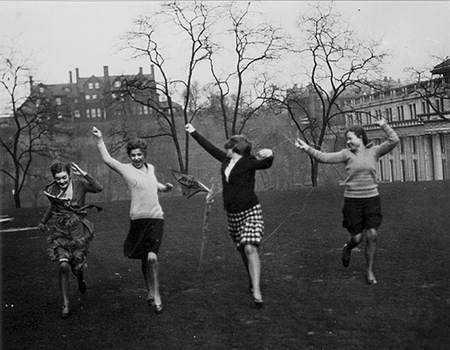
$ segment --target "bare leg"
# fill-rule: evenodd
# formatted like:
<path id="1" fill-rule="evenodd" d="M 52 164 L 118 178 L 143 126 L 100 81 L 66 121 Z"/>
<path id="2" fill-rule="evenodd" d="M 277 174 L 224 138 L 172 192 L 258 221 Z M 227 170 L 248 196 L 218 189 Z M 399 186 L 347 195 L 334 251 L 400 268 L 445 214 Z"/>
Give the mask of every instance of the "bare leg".
<path id="1" fill-rule="evenodd" d="M 260 261 L 256 245 L 247 244 L 244 248 L 245 253 L 248 263 L 248 269 L 253 288 L 253 296 L 255 300 L 262 300 L 262 297 L 260 289 Z"/>
<path id="2" fill-rule="evenodd" d="M 161 307 L 162 303 L 159 291 L 159 267 L 157 257 L 157 255 L 151 252 L 149 252 L 146 259 L 142 259 L 142 270 L 147 289 L 147 296 L 148 300 L 153 300 L 155 307 L 155 311 L 158 312 L 163 309 Z"/>
<path id="3" fill-rule="evenodd" d="M 367 229 L 366 232 L 366 248 L 365 252 L 366 256 L 366 275 L 367 281 L 371 284 L 377 284 L 375 276 L 373 272 L 373 266 L 376 253 L 377 229 Z"/>
<path id="4" fill-rule="evenodd" d="M 253 285 L 252 280 L 250 275 L 249 266 L 249 262 L 246 254 L 245 249 L 239 249 L 239 251 L 247 273 L 249 286 L 249 291 L 252 295 L 253 293 Z"/>
<path id="5" fill-rule="evenodd" d="M 60 289 L 62 293 L 63 297 L 63 308 L 61 316 L 66 319 L 69 315 L 69 296 L 68 298 L 69 292 L 69 272 L 71 271 L 71 267 L 67 261 L 61 261 L 59 265 L 59 281 Z"/>
<path id="6" fill-rule="evenodd" d="M 73 270 L 73 273 L 77 279 L 78 285 L 78 286 L 80 293 L 84 295 L 86 291 L 86 284 L 84 280 L 84 271 L 82 267 L 81 269 L 75 270 Z"/>
<path id="7" fill-rule="evenodd" d="M 342 261 L 345 267 L 349 266 L 351 250 L 361 243 L 362 239 L 362 233 L 360 233 L 356 235 L 350 235 L 346 245 L 344 247 L 342 251 Z"/>

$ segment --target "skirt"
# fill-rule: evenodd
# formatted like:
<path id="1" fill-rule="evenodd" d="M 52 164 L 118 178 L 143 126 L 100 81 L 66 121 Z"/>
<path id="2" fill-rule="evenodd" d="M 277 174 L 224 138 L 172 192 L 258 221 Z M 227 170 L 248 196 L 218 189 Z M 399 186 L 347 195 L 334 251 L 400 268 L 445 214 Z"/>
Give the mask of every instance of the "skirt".
<path id="1" fill-rule="evenodd" d="M 93 230 L 94 227 L 92 223 L 84 217 L 73 213 L 57 213 L 54 215 L 55 221 L 53 232 L 48 236 L 47 240 L 50 245 L 49 253 L 53 261 L 68 261 L 71 266 L 72 270 L 76 272 L 86 268 L 86 259 L 88 252 L 90 243 L 94 237 Z"/>
<path id="2" fill-rule="evenodd" d="M 164 219 L 137 219 L 130 221 L 130 225 L 129 232 L 125 240 L 123 248 L 124 257 L 125 256 L 131 259 L 145 259 L 149 252 L 158 253 L 162 241 L 164 226 Z"/>
<path id="3" fill-rule="evenodd" d="M 260 244 L 264 231 L 264 225 L 262 212 L 260 204 L 259 204 L 249 209 L 238 213 L 227 213 L 228 219 L 228 231 L 238 250 L 247 244 L 251 244 L 257 246 Z"/>

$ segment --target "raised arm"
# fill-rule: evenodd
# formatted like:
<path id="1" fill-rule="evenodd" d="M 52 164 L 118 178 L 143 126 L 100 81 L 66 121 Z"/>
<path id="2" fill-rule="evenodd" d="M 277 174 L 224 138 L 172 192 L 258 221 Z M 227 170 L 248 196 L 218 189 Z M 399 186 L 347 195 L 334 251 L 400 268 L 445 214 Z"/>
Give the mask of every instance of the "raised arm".
<path id="1" fill-rule="evenodd" d="M 81 169 L 78 165 L 72 162 L 71 165 L 73 175 L 74 174 L 80 176 L 82 176 L 86 181 L 84 184 L 84 186 L 88 192 L 97 193 L 101 192 L 103 190 L 103 186 L 94 178 L 86 172 Z"/>
<path id="2" fill-rule="evenodd" d="M 212 144 L 202 136 L 196 131 L 192 124 L 188 123 L 190 124 L 186 124 L 185 128 L 186 130 L 199 144 L 201 146 L 212 156 L 216 159 L 222 162 L 226 159 L 227 156 L 226 153 Z"/>
<path id="3" fill-rule="evenodd" d="M 382 129 L 385 133 L 388 139 L 378 146 L 379 148 L 378 152 L 377 152 L 380 157 L 388 153 L 396 147 L 396 146 L 399 142 L 399 138 L 395 131 L 383 120 L 380 120 L 376 122 Z"/>
<path id="4" fill-rule="evenodd" d="M 109 153 L 103 140 L 102 134 L 100 130 L 95 127 L 93 127 L 92 134 L 96 137 L 98 149 L 103 162 L 114 171 L 119 172 L 118 168 L 123 164 L 111 157 Z"/>

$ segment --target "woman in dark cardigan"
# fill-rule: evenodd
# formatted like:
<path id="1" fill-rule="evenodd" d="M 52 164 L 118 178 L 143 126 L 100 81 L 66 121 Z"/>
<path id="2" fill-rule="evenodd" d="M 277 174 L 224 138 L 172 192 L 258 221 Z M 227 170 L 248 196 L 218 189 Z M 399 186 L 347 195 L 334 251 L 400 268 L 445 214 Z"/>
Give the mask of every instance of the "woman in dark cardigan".
<path id="1" fill-rule="evenodd" d="M 260 289 L 260 262 L 257 249 L 261 241 L 264 229 L 264 225 L 260 203 L 254 191 L 255 187 L 255 171 L 272 167 L 274 156 L 271 149 L 263 149 L 258 152 L 258 158 L 251 154 L 252 146 L 243 135 L 234 135 L 225 143 L 225 152 L 213 145 L 196 131 L 192 124 L 186 124 L 186 130 L 209 154 L 222 163 L 221 167 L 224 207 L 227 212 L 229 233 L 242 257 L 249 279 L 250 291 L 253 296 L 254 302 L 257 307 L 263 307 L 263 301 Z"/>

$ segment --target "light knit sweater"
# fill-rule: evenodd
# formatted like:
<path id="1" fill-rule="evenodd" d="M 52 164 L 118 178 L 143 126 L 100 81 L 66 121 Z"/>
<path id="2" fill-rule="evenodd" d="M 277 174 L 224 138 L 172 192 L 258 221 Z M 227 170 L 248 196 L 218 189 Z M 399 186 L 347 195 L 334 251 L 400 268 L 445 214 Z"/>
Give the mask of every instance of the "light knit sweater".
<path id="1" fill-rule="evenodd" d="M 378 195 L 377 171 L 379 158 L 388 153 L 398 144 L 399 138 L 393 129 L 386 123 L 381 126 L 388 138 L 386 141 L 379 145 L 375 145 L 369 144 L 361 150 L 353 151 L 349 149 L 344 149 L 339 152 L 329 153 L 322 152 L 312 148 L 308 147 L 305 151 L 315 159 L 322 163 L 344 163 L 348 175 L 345 181 L 346 188 L 343 196 L 350 198 L 370 198 Z"/>
<path id="2" fill-rule="evenodd" d="M 130 215 L 130 220 L 143 219 L 163 219 L 163 212 L 158 200 L 158 191 L 163 191 L 166 186 L 158 182 L 154 173 L 154 167 L 150 164 L 144 163 L 143 167 L 138 169 L 130 163 L 124 164 L 112 158 L 108 152 L 104 142 L 99 142 L 98 147 L 101 157 L 105 164 L 113 170 L 120 174 L 126 183 L 131 196 Z"/>

